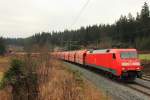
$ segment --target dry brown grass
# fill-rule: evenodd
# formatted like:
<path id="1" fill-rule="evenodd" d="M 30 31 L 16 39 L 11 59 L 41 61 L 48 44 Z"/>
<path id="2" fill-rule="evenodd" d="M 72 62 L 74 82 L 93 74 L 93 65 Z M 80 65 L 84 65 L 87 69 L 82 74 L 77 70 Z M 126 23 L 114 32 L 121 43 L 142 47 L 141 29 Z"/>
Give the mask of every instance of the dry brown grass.
<path id="1" fill-rule="evenodd" d="M 58 61 L 54 60 L 52 61 L 51 62 L 51 69 L 46 70 L 48 69 L 44 66 L 44 64 L 40 70 L 40 74 L 42 81 L 40 82 L 39 89 L 39 100 L 106 100 L 106 96 L 94 87 L 91 83 L 86 80 L 83 79 L 77 75 L 72 72 L 68 71 L 62 63 Z M 45 80 L 43 79 L 47 80 L 45 82 L 41 82 Z M 47 72 L 47 76 L 45 72 L 45 70 Z M 48 75 L 48 78 L 44 78 L 47 77 Z"/>
<path id="2" fill-rule="evenodd" d="M 80 75 L 78 75 L 78 73 L 70 71 L 66 67 L 61 61 L 53 60 L 52 57 L 51 59 L 47 53 L 43 53 L 43 54 L 37 56 L 33 56 L 30 59 L 23 56 L 19 57 L 19 59 L 21 59 L 23 58 L 27 60 L 29 66 L 27 67 L 31 67 L 30 62 L 35 61 L 38 66 L 34 69 L 37 74 L 38 81 L 37 85 L 33 84 L 31 85 L 35 85 L 34 87 L 37 88 L 38 92 L 38 97 L 36 98 L 32 98 L 31 100 L 72 100 L 106 100 L 107 98 L 104 93 L 100 91 L 93 85 L 88 81 L 80 77 Z M 6 87 L 6 88 L 0 91 L 0 100 L 12 100 L 12 88 L 10 87 Z M 5 62 L 8 64 L 9 60 L 6 60 L 9 58 L 6 58 L 2 61 Z M 30 95 L 32 95 L 31 93 Z M 29 98 L 28 100 L 30 100 Z"/>
<path id="3" fill-rule="evenodd" d="M 12 57 L 6 56 L 2 56 L 4 57 L 0 56 L 0 81 L 2 79 L 4 72 L 6 72 L 8 70 L 9 66 L 9 62 L 11 58 Z M 0 90 L 0 100 L 11 100 L 11 90 L 10 92 L 11 89 L 12 88 L 8 87 L 2 90 Z"/>
<path id="4" fill-rule="evenodd" d="M 6 72 L 9 68 L 9 64 L 11 57 L 9 56 L 0 56 L 0 81 L 2 79 L 4 72 Z"/>
<path id="5" fill-rule="evenodd" d="M 4 88 L 3 90 L 0 90 L 0 100 L 12 100 L 11 87 L 6 87 L 8 88 Z"/>
<path id="6" fill-rule="evenodd" d="M 111 97 L 106 95 L 105 93 L 97 89 L 94 85 L 89 82 L 90 81 L 85 80 L 84 83 L 84 88 L 85 86 L 84 91 L 85 100 L 107 100 L 111 100 Z M 108 98 L 109 98 L 110 99 L 108 99 Z"/>
<path id="7" fill-rule="evenodd" d="M 0 56 L 0 72 L 4 72 L 7 71 L 8 67 L 9 69 L 9 64 L 11 57 L 9 56 L 5 57 L 7 56 L 4 57 Z"/>
<path id="8" fill-rule="evenodd" d="M 77 85 L 77 83 L 74 78 L 73 75 L 66 73 L 64 70 L 57 68 L 58 65 L 53 65 L 56 66 L 56 67 L 53 67 L 50 72 L 50 76 L 48 80 L 47 81 L 43 83 L 43 82 L 41 82 L 42 84 L 39 85 L 39 91 L 40 91 L 39 95 L 39 99 L 42 100 L 78 100 L 82 98 L 81 92 L 82 88 Z"/>

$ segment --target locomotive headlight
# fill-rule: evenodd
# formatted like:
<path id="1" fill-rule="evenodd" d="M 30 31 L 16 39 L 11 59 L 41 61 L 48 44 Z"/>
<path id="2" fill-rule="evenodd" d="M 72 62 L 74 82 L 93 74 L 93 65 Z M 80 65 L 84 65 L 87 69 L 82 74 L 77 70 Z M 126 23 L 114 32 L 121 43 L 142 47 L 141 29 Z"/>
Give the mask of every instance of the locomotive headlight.
<path id="1" fill-rule="evenodd" d="M 122 68 L 123 72 L 125 69 L 123 66 Z"/>
<path id="2" fill-rule="evenodd" d="M 138 67 L 135 69 L 140 70 L 140 68 Z"/>
<path id="3" fill-rule="evenodd" d="M 125 66 L 129 66 L 130 64 L 126 62 L 124 62 L 120 65 Z"/>

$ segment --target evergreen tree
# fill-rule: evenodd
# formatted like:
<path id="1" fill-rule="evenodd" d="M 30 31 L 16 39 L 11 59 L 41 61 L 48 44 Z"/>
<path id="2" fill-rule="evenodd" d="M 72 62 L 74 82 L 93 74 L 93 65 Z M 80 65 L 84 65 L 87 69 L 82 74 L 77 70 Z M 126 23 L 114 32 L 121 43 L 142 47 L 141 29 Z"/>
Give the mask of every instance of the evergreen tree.
<path id="1" fill-rule="evenodd" d="M 140 14 L 137 12 L 136 20 L 139 21 L 140 19 Z"/>
<path id="2" fill-rule="evenodd" d="M 149 21 L 150 15 L 150 13 L 148 4 L 145 2 L 143 8 L 142 6 L 141 14 L 141 18 L 145 23 L 148 19 Z"/>

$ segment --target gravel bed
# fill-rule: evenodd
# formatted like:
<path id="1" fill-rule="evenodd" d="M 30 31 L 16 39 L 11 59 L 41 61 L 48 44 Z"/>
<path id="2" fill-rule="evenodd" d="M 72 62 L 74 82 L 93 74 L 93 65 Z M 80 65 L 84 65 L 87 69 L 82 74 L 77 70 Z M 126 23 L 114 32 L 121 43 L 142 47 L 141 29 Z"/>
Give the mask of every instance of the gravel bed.
<path id="1" fill-rule="evenodd" d="M 67 62 L 63 62 L 72 70 L 79 71 L 82 75 L 84 77 L 93 83 L 97 88 L 102 89 L 109 95 L 110 95 L 114 98 L 111 99 L 116 100 L 150 100 L 150 97 L 147 96 L 141 93 L 130 88 L 120 84 L 104 77 L 100 75 L 86 69 L 78 66 L 79 65 L 72 64 Z"/>

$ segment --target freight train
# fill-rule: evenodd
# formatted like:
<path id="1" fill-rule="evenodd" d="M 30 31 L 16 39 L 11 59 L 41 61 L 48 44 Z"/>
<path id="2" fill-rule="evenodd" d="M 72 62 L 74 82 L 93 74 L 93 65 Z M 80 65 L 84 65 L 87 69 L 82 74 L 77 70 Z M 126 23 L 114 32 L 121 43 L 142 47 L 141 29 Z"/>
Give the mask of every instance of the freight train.
<path id="1" fill-rule="evenodd" d="M 97 50 L 92 49 L 88 50 L 84 50 L 70 51 L 56 52 L 52 53 L 53 56 L 59 59 L 82 65 L 87 66 L 93 67 L 99 70 L 101 70 L 105 72 L 110 76 L 120 78 L 118 79 L 133 80 L 136 78 L 140 78 L 142 75 L 142 71 L 143 67 L 142 67 L 139 59 L 138 58 L 137 50 L 135 49 L 101 49 Z"/>

